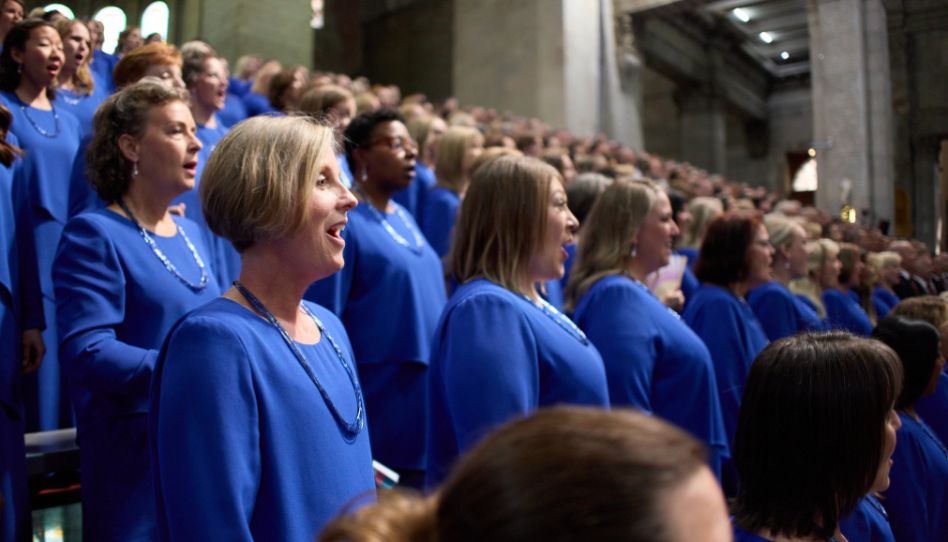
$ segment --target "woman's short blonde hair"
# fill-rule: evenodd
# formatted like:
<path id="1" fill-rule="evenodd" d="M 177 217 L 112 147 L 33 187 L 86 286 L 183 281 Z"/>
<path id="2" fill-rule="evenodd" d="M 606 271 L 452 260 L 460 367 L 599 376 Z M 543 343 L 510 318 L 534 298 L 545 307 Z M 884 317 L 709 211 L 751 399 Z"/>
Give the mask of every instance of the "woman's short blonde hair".
<path id="1" fill-rule="evenodd" d="M 452 191 L 459 193 L 463 191 L 469 172 L 464 171 L 464 157 L 468 149 L 478 145 L 483 146 L 484 137 L 478 129 L 464 126 L 451 126 L 445 133 L 439 144 L 435 168 L 437 184 Z"/>
<path id="2" fill-rule="evenodd" d="M 451 252 L 452 270 L 460 284 L 479 278 L 487 279 L 515 292 L 523 293 L 521 283 L 535 251 L 539 246 L 545 233 L 550 205 L 550 185 L 554 182 L 563 183 L 559 173 L 551 166 L 537 159 L 526 157 L 504 156 L 490 161 L 477 170 L 461 205 L 455 229 L 454 245 Z"/>
<path id="3" fill-rule="evenodd" d="M 579 300 L 595 282 L 608 275 L 628 273 L 632 258 L 631 254 L 640 229 L 660 196 L 660 189 L 651 181 L 616 180 L 597 198 L 583 227 L 583 236 L 579 244 L 576 262 L 570 274 L 570 278 L 565 293 L 565 309 L 572 311 Z"/>
<path id="4" fill-rule="evenodd" d="M 682 236 L 682 246 L 687 247 L 700 248 L 706 229 L 713 219 L 723 213 L 723 204 L 719 199 L 711 197 L 697 197 L 690 201 L 687 207 L 689 212 L 694 218 Z"/>
<path id="5" fill-rule="evenodd" d="M 302 116 L 274 117 L 253 117 L 238 124 L 217 145 L 204 170 L 199 190 L 205 219 L 212 232 L 228 240 L 241 252 L 257 243 L 280 238 L 297 232 L 306 225 L 307 205 L 317 177 L 324 165 L 335 160 L 336 146 L 332 129 L 308 117 Z"/>
<path id="6" fill-rule="evenodd" d="M 764 216 L 764 223 L 767 230 L 771 245 L 776 248 L 788 248 L 797 239 L 806 240 L 806 233 L 802 226 L 796 221 L 781 214 L 773 213 Z"/>
<path id="7" fill-rule="evenodd" d="M 330 84 L 311 88 L 303 93 L 300 103 L 300 111 L 305 114 L 318 118 L 322 118 L 330 109 L 340 103 L 350 99 L 354 100 L 354 96 L 349 90 L 337 85 Z"/>
<path id="8" fill-rule="evenodd" d="M 871 252 L 867 255 L 866 264 L 877 272 L 880 273 L 883 268 L 889 265 L 893 265 L 900 266 L 902 259 L 900 255 L 893 251 L 883 251 L 881 252 Z"/>

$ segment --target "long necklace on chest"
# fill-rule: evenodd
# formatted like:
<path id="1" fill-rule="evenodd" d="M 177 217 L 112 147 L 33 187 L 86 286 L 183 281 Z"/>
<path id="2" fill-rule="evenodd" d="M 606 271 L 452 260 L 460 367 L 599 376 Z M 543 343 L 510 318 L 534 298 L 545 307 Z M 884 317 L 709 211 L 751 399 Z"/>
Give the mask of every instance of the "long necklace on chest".
<path id="1" fill-rule="evenodd" d="M 197 285 L 182 275 L 171 261 L 160 249 L 152 238 L 148 231 L 139 223 L 134 215 L 126 205 L 123 200 L 119 199 L 117 203 L 138 230 L 145 243 L 161 262 L 168 272 L 191 290 L 195 292 L 200 292 L 207 286 L 209 277 L 203 261 L 192 243 L 183 229 L 175 222 L 177 232 L 180 233 L 195 262 L 200 270 L 201 276 Z"/>
<path id="2" fill-rule="evenodd" d="M 384 229 L 395 242 L 417 253 L 421 253 L 423 249 L 425 241 L 420 232 L 413 226 L 411 221 L 405 214 L 400 206 L 395 205 L 395 212 L 409 231 L 410 231 L 414 238 L 414 245 L 397 232 L 388 221 L 387 217 L 380 211 L 373 206 L 360 188 L 353 189 L 362 199 L 365 205 L 376 220 L 380 222 Z"/>
<path id="3" fill-rule="evenodd" d="M 279 323 L 276 318 L 263 304 L 260 300 L 238 281 L 234 281 L 233 285 L 250 304 L 260 314 L 279 332 L 283 340 L 317 389 L 337 425 L 347 439 L 352 442 L 365 426 L 365 408 L 363 394 L 360 386 L 352 368 L 346 359 L 341 349 L 326 329 L 322 322 L 303 305 L 299 306 L 311 318 L 319 330 L 322 337 L 326 339 L 333 349 L 337 358 L 347 374 L 355 396 L 357 409 L 355 419 L 351 422 L 345 420 L 339 411 L 296 343 Z"/>
<path id="4" fill-rule="evenodd" d="M 589 344 L 589 340 L 583 331 L 570 319 L 542 298 L 534 299 L 522 294 L 518 294 L 526 301 L 538 309 L 548 318 L 565 331 L 575 339 L 585 346 Z"/>

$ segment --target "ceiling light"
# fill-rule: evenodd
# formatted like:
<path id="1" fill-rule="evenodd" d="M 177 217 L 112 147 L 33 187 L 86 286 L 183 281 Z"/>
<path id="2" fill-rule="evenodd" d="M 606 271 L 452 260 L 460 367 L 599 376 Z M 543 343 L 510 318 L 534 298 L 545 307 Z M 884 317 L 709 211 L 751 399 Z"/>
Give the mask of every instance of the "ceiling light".
<path id="1" fill-rule="evenodd" d="M 790 58 L 790 54 L 786 51 L 782 51 L 780 54 L 780 58 L 783 60 L 787 60 Z"/>
<path id="2" fill-rule="evenodd" d="M 751 19 L 750 15 L 747 11 L 742 8 L 734 8 L 731 13 L 739 20 L 744 23 L 748 23 Z"/>
<path id="3" fill-rule="evenodd" d="M 758 35 L 759 39 L 763 42 L 769 44 L 773 42 L 774 40 L 773 35 L 768 32 L 760 32 Z"/>
<path id="4" fill-rule="evenodd" d="M 807 153 L 811 158 L 816 156 L 816 150 L 813 148 L 809 148 Z"/>

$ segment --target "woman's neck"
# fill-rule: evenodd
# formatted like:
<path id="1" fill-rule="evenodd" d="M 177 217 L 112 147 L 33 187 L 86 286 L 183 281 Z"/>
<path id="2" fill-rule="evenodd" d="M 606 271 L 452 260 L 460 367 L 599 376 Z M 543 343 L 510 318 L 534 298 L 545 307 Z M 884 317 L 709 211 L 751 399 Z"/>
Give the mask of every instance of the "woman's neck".
<path id="1" fill-rule="evenodd" d="M 191 106 L 191 111 L 196 124 L 210 128 L 216 128 L 217 126 L 216 117 L 214 109 L 201 104 L 192 97 Z"/>
<path id="2" fill-rule="evenodd" d="M 751 288 L 749 284 L 745 281 L 740 281 L 729 284 L 727 288 L 730 291 L 736 296 L 742 299 L 744 299 Z"/>
<path id="3" fill-rule="evenodd" d="M 46 88 L 37 85 L 25 77 L 21 77 L 20 84 L 15 88 L 15 93 L 19 99 L 28 105 L 35 108 L 48 110 L 52 107 L 46 92 Z"/>
<path id="4" fill-rule="evenodd" d="M 126 193 L 122 196 L 121 201 L 132 213 L 136 221 L 145 229 L 162 234 L 168 232 L 168 226 L 174 226 L 168 208 L 173 198 L 159 196 L 141 188 L 144 183 L 137 183 L 133 182 Z"/>
<path id="5" fill-rule="evenodd" d="M 363 197 L 366 203 L 378 210 L 384 212 L 390 212 L 393 210 L 390 204 L 392 193 L 378 188 L 374 183 L 368 182 L 363 182 L 358 184 L 358 191 Z"/>
<path id="6" fill-rule="evenodd" d="M 59 88 L 70 90 L 76 90 L 76 87 L 74 83 L 74 77 L 77 70 L 67 68 L 64 64 L 57 78 Z"/>
<path id="7" fill-rule="evenodd" d="M 634 258 L 628 266 L 628 271 L 631 276 L 640 282 L 644 282 L 649 275 L 658 269 L 650 269 L 649 266 L 644 265 L 639 258 Z"/>
<path id="8" fill-rule="evenodd" d="M 772 269 L 771 275 L 774 280 L 786 286 L 792 279 L 790 269 L 786 260 L 775 261 L 775 259 Z"/>

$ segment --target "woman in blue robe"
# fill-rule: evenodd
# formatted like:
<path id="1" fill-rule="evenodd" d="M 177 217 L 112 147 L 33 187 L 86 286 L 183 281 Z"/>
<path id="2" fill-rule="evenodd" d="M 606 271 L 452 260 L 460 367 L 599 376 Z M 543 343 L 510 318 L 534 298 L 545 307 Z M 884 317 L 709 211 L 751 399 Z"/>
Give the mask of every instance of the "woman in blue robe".
<path id="1" fill-rule="evenodd" d="M 772 280 L 748 292 L 747 300 L 770 341 L 808 331 L 823 330 L 824 323 L 815 311 L 789 290 L 790 281 L 806 277 L 808 270 L 808 255 L 805 243 L 805 232 L 800 225 L 784 217 L 775 215 L 766 217 L 765 222 L 771 242 L 775 250 L 771 272 Z"/>
<path id="2" fill-rule="evenodd" d="M 476 128 L 455 126 L 448 129 L 440 141 L 437 155 L 436 170 L 436 185 L 426 193 L 421 211 L 422 232 L 440 257 L 444 257 L 449 250 L 458 209 L 462 198 L 470 181 L 470 177 L 475 160 L 483 150 L 484 137 Z"/>
<path id="3" fill-rule="evenodd" d="M 873 341 L 840 331 L 799 334 L 773 342 L 756 359 L 747 378 L 734 447 L 732 451 L 740 485 L 731 507 L 736 541 L 806 540 L 811 541 L 849 541 L 894 540 L 877 501 L 871 496 L 895 484 L 894 452 L 902 445 L 901 432 L 895 445 L 900 422 L 893 408 L 902 383 L 900 364 L 891 350 Z M 789 409 L 788 405 L 806 405 Z"/>
<path id="4" fill-rule="evenodd" d="M 885 251 L 877 253 L 869 253 L 866 264 L 874 271 L 878 281 L 871 290 L 871 298 L 878 319 L 882 319 L 889 314 L 900 301 L 899 297 L 893 289 L 900 283 L 901 257 L 898 253 L 891 251 Z"/>
<path id="5" fill-rule="evenodd" d="M 541 407 L 564 403 L 608 407 L 609 401 L 605 369 L 596 348 L 575 324 L 539 296 L 536 284 L 561 278 L 566 251 L 578 223 L 569 210 L 559 174 L 553 167 L 533 158 L 500 157 L 478 168 L 459 212 L 452 270 L 459 283 L 443 313 L 433 342 L 431 364 L 431 403 L 428 433 L 428 488 L 439 483 L 455 460 L 489 432 L 510 419 L 528 414 Z"/>
<path id="6" fill-rule="evenodd" d="M 696 266 L 696 276 L 703 284 L 686 304 L 683 319 L 702 340 L 711 354 L 725 428 L 729 444 L 733 442 L 745 379 L 755 357 L 768 343 L 767 335 L 745 299 L 747 292 L 769 280 L 773 250 L 765 226 L 754 216 L 742 213 L 728 213 L 714 220 L 708 227 Z M 733 491 L 733 480 L 725 469 L 723 480 L 726 492 Z"/>
<path id="7" fill-rule="evenodd" d="M 13 115 L 0 105 L 0 132 L 6 137 L 0 144 L 0 255 L 0 443 L 0 493 L 5 497 L 5 504 L 0 509 L 0 542 L 18 542 L 27 538 L 30 528 L 30 505 L 28 496 L 24 441 L 25 423 L 20 379 L 22 374 L 32 372 L 39 368 L 45 352 L 41 331 L 45 326 L 42 299 L 39 286 L 32 234 L 28 216 L 29 209 L 27 180 L 18 174 L 16 147 L 17 140 L 8 130 Z"/>
<path id="8" fill-rule="evenodd" d="M 872 333 L 872 337 L 885 343 L 897 353 L 904 373 L 904 384 L 895 404 L 902 426 L 898 436 L 898 444 L 892 457 L 891 484 L 883 494 L 895 538 L 900 542 L 927 542 L 948 539 L 948 449 L 921 418 L 915 408 L 917 401 L 922 397 L 932 394 L 937 384 L 937 379 L 946 364 L 940 348 L 940 336 L 938 330 L 928 322 L 894 315 L 883 319 Z"/>
<path id="9" fill-rule="evenodd" d="M 667 264 L 672 254 L 671 243 L 678 231 L 667 195 L 650 183 L 619 182 L 612 184 L 597 201 L 583 228 L 584 234 L 577 262 L 567 289 L 568 309 L 574 309 L 573 317 L 602 355 L 608 379 L 610 402 L 613 406 L 631 406 L 664 418 L 687 430 L 709 446 L 711 470 L 720 478 L 722 460 L 728 456 L 728 446 L 710 354 L 700 338 L 682 321 L 678 314 L 663 304 L 641 281 Z"/>
<path id="10" fill-rule="evenodd" d="M 407 127 L 419 150 L 416 162 L 416 175 L 414 181 L 407 187 L 393 194 L 393 200 L 406 208 L 420 226 L 424 228 L 423 217 L 423 212 L 427 195 L 436 184 L 436 176 L 434 172 L 441 139 L 447 130 L 447 125 L 443 119 L 435 114 L 409 120 Z"/>
<path id="11" fill-rule="evenodd" d="M 97 108 L 110 94 L 107 88 L 97 83 L 91 72 L 89 64 L 92 58 L 92 44 L 89 30 L 82 21 L 65 19 L 58 22 L 56 26 L 62 40 L 65 61 L 58 75 L 58 82 L 56 104 L 64 110 L 73 114 L 79 122 L 82 137 L 92 133 L 93 117 Z"/>
<path id="12" fill-rule="evenodd" d="M 349 222 L 344 232 L 346 266 L 338 273 L 315 283 L 304 297 L 328 308 L 341 318 L 352 340 L 357 365 L 365 396 L 374 457 L 401 475 L 403 484 L 419 488 L 424 480 L 425 458 L 425 421 L 428 416 L 428 392 L 427 377 L 431 342 L 439 316 L 446 300 L 443 269 L 440 261 L 407 211 L 391 200 L 392 194 L 413 181 L 416 150 L 399 113 L 385 109 L 355 117 L 346 130 L 346 153 L 356 174 L 356 192 L 361 203 L 349 214 Z"/>
<path id="13" fill-rule="evenodd" d="M 853 289 L 858 285 L 865 267 L 860 258 L 858 246 L 847 243 L 840 243 L 838 255 L 841 265 L 838 281 L 835 287 L 831 285 L 824 289 L 822 299 L 826 309 L 828 326 L 835 329 L 840 329 L 864 336 L 868 336 L 872 332 L 873 322 L 860 302 L 859 296 Z"/>
<path id="14" fill-rule="evenodd" d="M 202 198 L 209 227 L 241 249 L 243 263 L 239 280 L 220 297 L 187 315 L 171 330 L 156 367 L 149 424 L 161 540 L 314 540 L 324 524 L 358 499 L 374 501 L 374 481 L 366 412 L 351 345 L 341 321 L 329 310 L 301 299 L 309 284 L 342 268 L 345 242 L 340 234 L 356 201 L 340 182 L 331 130 L 302 117 L 247 119 L 222 140 L 204 173 Z M 275 142 L 286 152 L 270 152 Z"/>
<path id="15" fill-rule="evenodd" d="M 40 285 L 43 296 L 43 312 L 49 316 L 42 340 L 50 346 L 44 364 L 24 381 L 24 396 L 28 431 L 51 430 L 72 425 L 69 403 L 61 377 L 55 347 L 59 340 L 55 322 L 55 300 L 51 276 L 54 256 L 65 224 L 69 217 L 70 178 L 80 139 L 80 126 L 74 116 L 57 106 L 52 88 L 58 72 L 49 70 L 48 66 L 63 63 L 60 36 L 53 26 L 41 20 L 31 19 L 17 24 L 7 34 L 0 60 L 0 99 L 13 115 L 12 132 L 25 152 L 19 166 L 30 188 L 30 212 L 26 215 L 33 228 Z"/>
<path id="16" fill-rule="evenodd" d="M 219 289 L 208 264 L 210 258 L 198 226 L 186 218 L 172 216 L 167 209 L 173 198 L 193 185 L 200 144 L 184 91 L 153 83 L 137 83 L 109 98 L 97 112 L 94 137 L 90 145 L 90 181 L 107 207 L 79 215 L 67 223 L 56 257 L 53 280 L 56 293 L 60 359 L 67 375 L 77 421 L 84 538 L 91 540 L 153 540 L 157 538 L 154 492 L 147 437 L 148 395 L 158 351 L 172 325 L 185 313 L 219 296 Z"/>

